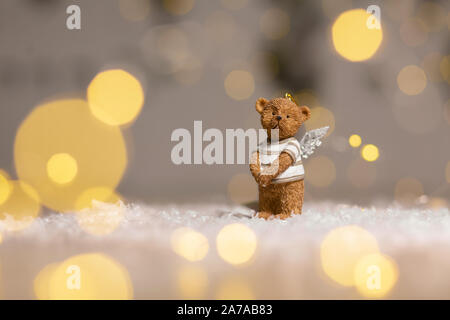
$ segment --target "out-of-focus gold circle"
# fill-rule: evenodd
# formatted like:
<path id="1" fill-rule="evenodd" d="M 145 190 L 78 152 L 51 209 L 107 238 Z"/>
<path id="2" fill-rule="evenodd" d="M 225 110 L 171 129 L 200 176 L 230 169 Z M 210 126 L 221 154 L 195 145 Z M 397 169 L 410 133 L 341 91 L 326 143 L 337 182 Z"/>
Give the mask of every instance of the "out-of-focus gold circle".
<path id="1" fill-rule="evenodd" d="M 175 253 L 191 262 L 203 260 L 207 254 L 209 250 L 209 243 L 207 238 L 201 233 L 196 231 L 189 228 L 177 228 L 172 234 L 171 238 L 171 242 L 172 248 Z"/>
<path id="2" fill-rule="evenodd" d="M 10 194 L 5 202 L 0 205 L 0 222 L 2 222 L 5 228 L 10 231 L 18 231 L 26 228 L 30 226 L 41 211 L 40 199 L 33 187 L 22 181 L 9 181 Z"/>
<path id="3" fill-rule="evenodd" d="M 139 115 L 144 103 L 144 94 L 142 86 L 138 79 L 126 71 L 119 69 L 114 69 L 101 72 L 93 79 L 89 85 L 87 92 L 87 96 L 90 109 L 95 117 L 107 124 L 114 126 L 127 124 L 133 121 Z"/>
<path id="4" fill-rule="evenodd" d="M 53 101 L 39 106 L 23 121 L 16 135 L 14 150 L 15 163 L 18 177 L 35 188 L 43 204 L 52 209 L 64 212 L 79 209 L 77 202 L 84 192 L 89 189 L 101 186 L 114 190 L 123 176 L 127 163 L 127 152 L 124 139 L 120 128 L 107 125 L 95 118 L 91 113 L 86 101 L 75 99 Z M 48 160 L 57 153 L 67 153 L 77 162 L 76 178 L 67 184 L 57 184 L 49 177 L 47 169 Z"/>
<path id="5" fill-rule="evenodd" d="M 50 278 L 48 294 L 50 299 L 67 300 L 93 300 L 97 299 L 106 300 L 121 300 L 133 298 L 133 289 L 130 277 L 126 269 L 120 264 L 108 256 L 98 253 L 89 253 L 71 257 L 60 263 L 52 273 Z"/>
<path id="6" fill-rule="evenodd" d="M 325 156 L 316 156 L 306 160 L 305 163 L 305 177 L 306 183 L 311 183 L 313 186 L 322 188 L 327 187 L 335 181 L 336 177 L 336 168 L 332 160 Z"/>
<path id="7" fill-rule="evenodd" d="M 311 118 L 304 123 L 306 130 L 310 130 L 315 129 L 326 126 L 330 127 L 326 135 L 327 138 L 334 131 L 335 127 L 335 119 L 334 115 L 332 111 L 323 107 L 319 106 L 310 109 L 311 111 Z"/>
<path id="8" fill-rule="evenodd" d="M 51 277 L 58 266 L 60 264 L 56 263 L 52 263 L 47 265 L 38 273 L 34 279 L 33 285 L 34 293 L 37 299 L 42 300 L 50 300 L 49 287 Z"/>
<path id="9" fill-rule="evenodd" d="M 239 277 L 227 277 L 221 281 L 217 290 L 216 298 L 220 300 L 255 300 L 255 294 L 249 282 L 245 278 Z"/>
<path id="10" fill-rule="evenodd" d="M 233 265 L 240 265 L 249 262 L 254 255 L 257 247 L 257 237 L 251 228 L 239 223 L 236 223 L 227 225 L 221 229 L 216 238 L 216 246 L 219 256 L 225 261 Z"/>
<path id="11" fill-rule="evenodd" d="M 1 170 L 0 171 L 0 205 L 1 205 L 6 202 L 11 194 L 12 190 L 12 187 L 9 181 L 9 176 Z"/>
<path id="12" fill-rule="evenodd" d="M 225 89 L 228 96 L 235 100 L 244 100 L 248 98 L 253 94 L 255 87 L 254 79 L 253 75 L 249 72 L 244 70 L 234 70 L 227 75 L 225 79 L 224 84 Z"/>
<path id="13" fill-rule="evenodd" d="M 361 137 L 357 134 L 354 134 L 350 136 L 348 141 L 351 147 L 356 148 L 360 146 L 362 142 L 362 141 Z"/>
<path id="14" fill-rule="evenodd" d="M 361 295 L 368 298 L 383 298 L 390 292 L 395 285 L 398 279 L 398 269 L 394 260 L 387 256 L 378 253 L 374 253 L 365 256 L 358 260 L 355 268 L 354 275 L 355 286 Z"/>
<path id="15" fill-rule="evenodd" d="M 350 61 L 355 62 L 363 61 L 369 59 L 378 51 L 383 39 L 383 33 L 382 28 L 370 28 L 366 25 L 369 19 L 376 19 L 376 18 L 362 9 L 354 9 L 343 12 L 335 21 L 332 27 L 332 38 L 335 49 L 341 56 Z"/>
<path id="16" fill-rule="evenodd" d="M 379 156 L 379 151 L 378 147 L 372 144 L 366 144 L 368 145 L 364 145 L 361 150 L 361 157 L 365 160 L 369 162 L 372 162 L 377 160 Z"/>
<path id="17" fill-rule="evenodd" d="M 50 157 L 47 163 L 47 173 L 49 177 L 53 181 L 58 184 L 66 184 L 72 181 L 76 177 L 78 170 L 78 166 L 76 161 L 70 154 L 66 153 L 57 153 Z"/>
<path id="18" fill-rule="evenodd" d="M 379 248 L 376 238 L 368 231 L 356 225 L 350 225 L 341 227 L 334 229 L 327 234 L 323 240 L 321 246 L 321 262 L 323 270 L 327 276 L 341 285 L 346 286 L 351 286 L 355 284 L 354 275 L 354 271 L 359 259 L 368 254 L 379 253 Z"/>
<path id="19" fill-rule="evenodd" d="M 397 82 L 398 86 L 402 92 L 408 95 L 416 95 L 420 93 L 424 90 L 427 85 L 427 77 L 424 71 L 420 67 L 413 65 L 408 65 L 402 69 L 399 73 L 397 77 Z"/>
<path id="20" fill-rule="evenodd" d="M 205 270 L 201 266 L 193 265 L 186 265 L 181 268 L 177 273 L 177 286 L 179 294 L 182 299 L 204 299 L 208 288 L 208 276 Z"/>

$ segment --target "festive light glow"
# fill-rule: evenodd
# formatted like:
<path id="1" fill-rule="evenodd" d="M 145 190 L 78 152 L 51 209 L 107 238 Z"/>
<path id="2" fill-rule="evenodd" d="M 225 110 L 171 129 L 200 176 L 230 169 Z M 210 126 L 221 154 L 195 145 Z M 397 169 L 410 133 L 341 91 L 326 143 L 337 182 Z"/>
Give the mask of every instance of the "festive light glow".
<path id="1" fill-rule="evenodd" d="M 142 21 L 148 17 L 150 10 L 150 2 L 146 0 L 119 0 L 119 8 L 121 16 L 125 19 L 134 22 Z"/>
<path id="2" fill-rule="evenodd" d="M 131 74 L 123 70 L 116 69 L 114 70 L 109 70 L 99 73 L 91 82 L 87 91 L 87 96 L 90 109 L 95 117 L 107 124 L 114 126 L 127 124 L 131 122 L 137 117 L 141 110 L 144 103 L 144 93 L 140 82 Z"/>
<path id="3" fill-rule="evenodd" d="M 42 300 L 50 300 L 49 285 L 51 277 L 54 272 L 57 268 L 59 264 L 57 263 L 51 263 L 43 268 L 34 279 L 33 284 L 34 293 L 37 299 Z"/>
<path id="4" fill-rule="evenodd" d="M 78 166 L 76 161 L 70 154 L 64 153 L 54 154 L 47 162 L 47 173 L 49 177 L 53 181 L 58 184 L 66 184 L 72 181 L 76 177 L 78 170 Z"/>
<path id="5" fill-rule="evenodd" d="M 95 207 L 96 204 L 101 203 L 112 204 L 114 205 L 123 199 L 111 188 L 107 187 L 93 187 L 85 190 L 77 197 L 75 204 L 75 210 L 81 210 Z"/>
<path id="6" fill-rule="evenodd" d="M 361 295 L 368 298 L 383 298 L 388 294 L 395 285 L 398 279 L 398 270 L 395 261 L 389 257 L 378 253 L 374 253 L 365 256 L 358 260 L 354 273 L 354 280 L 356 288 Z"/>
<path id="7" fill-rule="evenodd" d="M 415 178 L 410 177 L 406 177 L 401 179 L 396 183 L 394 195 L 395 195 L 395 200 L 400 203 L 404 205 L 409 205 L 414 204 L 417 199 L 424 194 L 424 190 L 422 184 Z"/>
<path id="8" fill-rule="evenodd" d="M 227 94 L 233 99 L 238 100 L 244 100 L 250 97 L 254 93 L 255 85 L 253 76 L 250 72 L 243 70 L 234 70 L 228 74 L 224 82 L 224 86 Z"/>
<path id="9" fill-rule="evenodd" d="M 209 246 L 208 239 L 202 234 L 189 228 L 179 228 L 172 233 L 171 240 L 172 249 L 173 249 L 175 253 L 188 260 L 193 262 L 202 260 L 207 254 L 209 250 Z"/>
<path id="10" fill-rule="evenodd" d="M 127 270 L 120 264 L 104 254 L 96 253 L 76 255 L 67 259 L 55 267 L 50 267 L 41 274 L 35 279 L 35 287 L 41 288 L 46 286 L 47 281 L 48 298 L 52 300 L 93 300 L 97 299 L 106 300 L 121 300 L 133 298 L 133 287 Z M 43 297 L 46 295 L 45 290 L 39 289 L 44 291 Z"/>
<path id="11" fill-rule="evenodd" d="M 257 185 L 253 177 L 249 174 L 237 174 L 232 177 L 228 184 L 228 196 L 234 203 L 239 204 L 244 204 L 249 203 L 258 199 L 258 194 Z"/>
<path id="12" fill-rule="evenodd" d="M 360 146 L 362 142 L 362 140 L 360 136 L 356 134 L 354 134 L 350 136 L 348 140 L 351 147 L 356 148 Z"/>
<path id="13" fill-rule="evenodd" d="M 11 194 L 12 190 L 11 183 L 10 185 L 9 178 L 6 173 L 4 173 L 1 169 L 0 171 L 0 205 L 1 205 L 6 202 Z"/>
<path id="14" fill-rule="evenodd" d="M 108 126 L 98 120 L 92 115 L 86 102 L 78 99 L 68 99 L 49 102 L 38 107 L 23 121 L 16 135 L 14 150 L 15 163 L 18 176 L 22 181 L 26 181 L 37 190 L 43 204 L 52 209 L 63 212 L 79 209 L 90 205 L 92 201 L 80 202 L 80 198 L 85 199 L 84 193 L 89 189 L 101 186 L 110 190 L 114 190 L 120 181 L 126 168 L 127 162 L 127 152 L 123 136 L 119 127 Z M 55 183 L 71 181 L 65 184 Z M 105 201 L 101 197 L 98 201 Z"/>
<path id="15" fill-rule="evenodd" d="M 257 246 L 257 238 L 252 229 L 242 224 L 234 223 L 223 227 L 217 236 L 216 241 L 217 252 L 223 260 L 233 265 L 240 265 L 249 262 L 255 253 Z"/>
<path id="16" fill-rule="evenodd" d="M 219 285 L 216 295 L 216 298 L 220 300 L 255 300 L 255 295 L 250 285 L 246 279 L 238 277 L 230 277 L 224 279 Z"/>
<path id="17" fill-rule="evenodd" d="M 379 152 L 378 147 L 372 144 L 368 144 L 364 146 L 363 146 L 361 150 L 361 157 L 365 160 L 369 162 L 372 162 L 377 160 L 379 156 Z"/>
<path id="18" fill-rule="evenodd" d="M 420 93 L 424 90 L 427 85 L 427 78 L 425 73 L 420 67 L 413 65 L 408 65 L 402 69 L 399 73 L 397 77 L 397 83 L 399 87 L 402 92 L 408 95 L 416 95 Z"/>
<path id="19" fill-rule="evenodd" d="M 335 128 L 335 119 L 334 115 L 332 111 L 323 107 L 319 106 L 311 108 L 311 118 L 304 123 L 307 131 L 315 129 L 326 126 L 330 127 L 325 137 L 329 137 Z"/>
<path id="20" fill-rule="evenodd" d="M 354 277 L 354 271 L 359 260 L 366 255 L 379 252 L 378 243 L 373 235 L 361 227 L 354 225 L 349 225 L 334 229 L 327 234 L 323 240 L 321 246 L 321 262 L 323 270 L 328 277 L 343 286 L 352 286 L 355 284 Z"/>
<path id="21" fill-rule="evenodd" d="M 316 187 L 322 188 L 326 187 L 330 185 L 335 181 L 336 177 L 336 168 L 332 160 L 327 157 L 323 156 L 316 156 L 305 161 L 305 172 L 309 173 L 305 176 L 305 180 L 309 183 Z"/>
<path id="22" fill-rule="evenodd" d="M 188 265 L 183 267 L 178 271 L 177 275 L 177 279 L 178 291 L 182 299 L 202 299 L 204 298 L 208 288 L 208 278 L 207 274 L 204 269 L 199 266 L 193 265 Z"/>
<path id="23" fill-rule="evenodd" d="M 290 29 L 290 18 L 288 14 L 284 11 L 278 8 L 271 8 L 266 11 L 260 18 L 260 28 L 264 35 L 271 40 L 275 40 L 280 39 L 284 37 L 289 33 Z"/>
<path id="24" fill-rule="evenodd" d="M 38 194 L 36 192 L 30 185 L 21 181 L 8 181 L 10 189 L 10 193 L 5 202 L 0 205 L 0 219 L 3 223 L 6 229 L 10 231 L 18 231 L 26 228 L 31 225 L 35 218 L 40 214 L 41 208 Z"/>
<path id="25" fill-rule="evenodd" d="M 195 2 L 194 0 L 163 0 L 163 5 L 164 7 L 167 11 L 168 12 L 173 15 L 184 15 L 190 12 L 194 6 Z"/>
<path id="26" fill-rule="evenodd" d="M 344 12 L 336 19 L 332 27 L 332 38 L 335 49 L 340 55 L 350 61 L 356 62 L 366 60 L 372 57 L 376 53 L 380 46 L 383 39 L 383 33 L 381 27 L 379 29 L 375 28 L 369 29 L 366 22 L 371 18 L 371 14 L 362 9 L 352 9 Z"/>

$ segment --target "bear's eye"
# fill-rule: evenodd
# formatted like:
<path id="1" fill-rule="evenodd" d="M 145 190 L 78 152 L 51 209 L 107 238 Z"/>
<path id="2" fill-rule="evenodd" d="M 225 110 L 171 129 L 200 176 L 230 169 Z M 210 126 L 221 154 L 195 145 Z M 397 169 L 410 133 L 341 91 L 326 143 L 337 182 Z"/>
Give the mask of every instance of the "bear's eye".
<path id="1" fill-rule="evenodd" d="M 275 112 L 272 112 L 272 115 L 275 115 Z"/>
<path id="2" fill-rule="evenodd" d="M 289 114 L 288 116 L 287 114 L 287 118 L 290 118 Z"/>

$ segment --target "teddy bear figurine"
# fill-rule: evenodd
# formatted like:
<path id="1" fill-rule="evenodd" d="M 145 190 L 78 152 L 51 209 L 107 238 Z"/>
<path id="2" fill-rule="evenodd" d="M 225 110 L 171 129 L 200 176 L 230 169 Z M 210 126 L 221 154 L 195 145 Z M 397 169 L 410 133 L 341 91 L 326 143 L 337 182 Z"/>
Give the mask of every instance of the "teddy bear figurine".
<path id="1" fill-rule="evenodd" d="M 291 95 L 287 93 L 284 98 L 275 98 L 270 101 L 264 98 L 259 98 L 255 105 L 256 111 L 260 114 L 262 127 L 267 131 L 267 141 L 262 142 L 251 156 L 250 169 L 252 175 L 258 184 L 259 196 L 259 209 L 256 215 L 261 218 L 268 219 L 273 218 L 286 219 L 295 214 L 301 214 L 304 197 L 304 169 L 301 158 L 306 158 L 313 153 L 314 149 L 321 144 L 320 139 L 327 133 L 329 126 L 307 132 L 300 142 L 294 137 L 301 125 L 311 117 L 311 110 L 306 106 L 299 106 Z"/>

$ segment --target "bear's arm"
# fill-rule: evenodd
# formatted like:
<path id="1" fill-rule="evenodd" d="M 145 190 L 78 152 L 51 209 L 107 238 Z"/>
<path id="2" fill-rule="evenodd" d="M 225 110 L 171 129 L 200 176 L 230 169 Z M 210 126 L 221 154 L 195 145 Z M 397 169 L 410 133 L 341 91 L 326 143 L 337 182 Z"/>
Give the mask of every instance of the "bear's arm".
<path id="1" fill-rule="evenodd" d="M 260 185 L 265 186 L 269 185 L 274 178 L 275 178 L 289 168 L 293 163 L 294 162 L 292 158 L 288 153 L 284 152 L 282 152 L 278 158 L 272 165 L 270 169 L 268 169 L 268 172 L 272 172 L 276 170 L 276 172 L 272 174 L 260 175 L 258 179 L 257 180 Z M 278 162 L 278 166 L 277 168 L 277 164 L 276 162 Z"/>
<path id="2" fill-rule="evenodd" d="M 257 179 L 260 173 L 259 153 L 258 151 L 257 151 L 252 154 L 250 162 L 250 169 L 251 173 L 255 180 Z"/>

